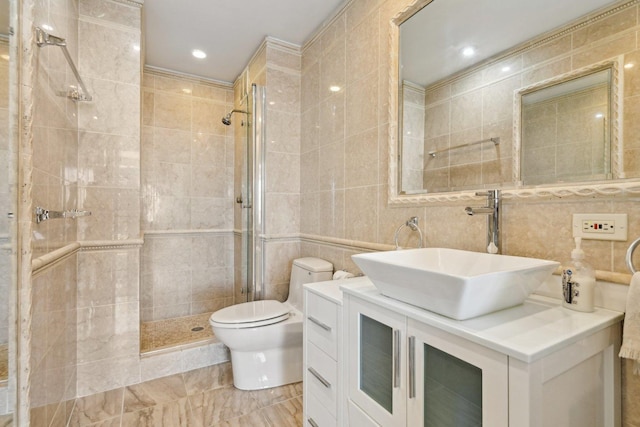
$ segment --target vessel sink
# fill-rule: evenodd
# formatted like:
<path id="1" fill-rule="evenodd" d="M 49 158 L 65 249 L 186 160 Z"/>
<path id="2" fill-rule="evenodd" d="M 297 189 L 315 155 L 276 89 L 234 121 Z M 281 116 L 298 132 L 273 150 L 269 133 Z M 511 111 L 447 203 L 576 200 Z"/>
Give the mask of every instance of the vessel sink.
<path id="1" fill-rule="evenodd" d="M 383 295 L 387 296 L 457 320 L 464 320 L 521 304 L 539 285 L 549 277 L 559 264 L 558 262 L 531 258 L 483 253 L 443 248 L 424 248 L 407 250 L 370 253 L 353 255 L 352 259 Z"/>

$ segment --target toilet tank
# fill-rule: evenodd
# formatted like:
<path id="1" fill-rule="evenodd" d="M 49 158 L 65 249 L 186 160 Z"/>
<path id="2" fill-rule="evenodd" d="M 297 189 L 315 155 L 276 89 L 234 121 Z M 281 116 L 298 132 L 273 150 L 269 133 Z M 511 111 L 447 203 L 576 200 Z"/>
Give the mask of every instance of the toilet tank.
<path id="1" fill-rule="evenodd" d="M 333 273 L 333 264 L 325 260 L 314 257 L 306 257 L 304 258 L 294 259 L 291 273 L 288 302 L 302 312 L 302 286 L 307 283 L 331 280 Z"/>

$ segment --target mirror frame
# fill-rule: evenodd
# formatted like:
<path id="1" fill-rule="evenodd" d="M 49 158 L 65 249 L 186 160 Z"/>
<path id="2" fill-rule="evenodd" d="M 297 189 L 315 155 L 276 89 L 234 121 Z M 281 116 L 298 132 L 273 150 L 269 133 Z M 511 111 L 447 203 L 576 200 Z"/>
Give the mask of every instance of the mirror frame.
<path id="1" fill-rule="evenodd" d="M 400 83 L 400 25 L 434 0 L 412 0 L 389 21 L 389 82 L 388 111 L 389 133 L 388 142 L 389 146 L 388 169 L 388 204 L 397 206 L 426 205 L 436 203 L 462 201 L 476 198 L 475 193 L 491 186 L 485 186 L 475 189 L 436 193 L 425 193 L 399 194 L 400 171 L 399 160 L 400 151 L 399 142 L 399 99 Z M 519 177 L 510 185 L 497 185 L 493 188 L 501 188 L 504 199 L 540 199 L 554 197 L 563 197 L 590 198 L 625 194 L 640 195 L 640 178 L 626 179 L 619 174 L 620 179 L 566 184 L 553 184 L 527 187 L 521 186 Z M 621 125 L 623 118 L 621 113 L 622 109 L 618 109 L 617 116 L 612 122 L 619 126 L 615 143 L 612 135 L 612 148 L 616 143 L 617 153 L 613 161 L 622 162 L 623 141 Z M 514 136 L 514 155 L 518 154 L 514 159 L 518 164 L 517 172 L 519 175 L 519 136 L 517 143 Z M 630 4 L 636 4 L 639 0 L 630 0 L 614 9 L 621 9 Z M 538 44 L 550 36 L 543 36 L 535 42 Z M 618 82 L 614 82 L 619 89 L 622 85 Z M 611 99 L 616 104 L 623 101 Z M 623 168 L 621 162 L 617 167 Z"/>

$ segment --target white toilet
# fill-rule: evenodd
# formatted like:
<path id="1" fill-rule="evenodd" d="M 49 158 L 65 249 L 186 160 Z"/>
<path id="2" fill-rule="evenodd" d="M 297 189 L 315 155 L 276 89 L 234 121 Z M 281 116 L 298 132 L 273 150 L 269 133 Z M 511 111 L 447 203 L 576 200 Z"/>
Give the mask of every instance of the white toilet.
<path id="1" fill-rule="evenodd" d="M 308 257 L 294 260 L 291 275 L 288 298 L 284 303 L 274 300 L 266 300 L 243 303 L 224 308 L 213 313 L 209 321 L 215 336 L 230 349 L 235 388 L 245 390 L 264 389 L 301 381 L 303 372 L 302 335 L 303 327 L 302 286 L 307 283 L 332 280 L 333 264 L 318 258 Z"/>

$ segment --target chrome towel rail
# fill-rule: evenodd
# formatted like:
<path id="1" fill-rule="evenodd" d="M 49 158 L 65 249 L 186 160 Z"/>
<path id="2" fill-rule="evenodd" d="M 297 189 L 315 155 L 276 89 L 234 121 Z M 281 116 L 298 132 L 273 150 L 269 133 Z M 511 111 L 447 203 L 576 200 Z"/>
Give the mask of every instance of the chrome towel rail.
<path id="1" fill-rule="evenodd" d="M 435 158 L 437 154 L 450 151 L 456 149 L 475 145 L 487 142 L 492 142 L 496 145 L 499 145 L 500 141 L 499 137 L 494 137 L 472 142 L 451 147 L 433 151 L 428 152 L 428 155 Z"/>
<path id="2" fill-rule="evenodd" d="M 51 46 L 56 46 L 60 47 L 78 83 L 79 88 L 72 87 L 70 91 L 66 93 L 66 96 L 75 101 L 91 101 L 92 99 L 84 83 L 81 78 L 77 69 L 69 53 L 65 39 L 49 34 L 39 27 L 35 27 L 36 37 L 36 43 L 38 47 Z"/>
<path id="3" fill-rule="evenodd" d="M 632 242 L 627 251 L 626 256 L 626 264 L 632 274 L 635 274 L 637 270 L 634 267 L 632 258 L 635 250 L 638 246 L 640 243 L 640 238 L 639 238 Z"/>
<path id="4" fill-rule="evenodd" d="M 91 215 L 91 211 L 78 211 L 77 209 L 66 211 L 50 211 L 41 207 L 36 207 L 35 209 L 36 223 L 38 224 L 49 219 L 66 218 L 74 219 L 78 217 Z"/>

